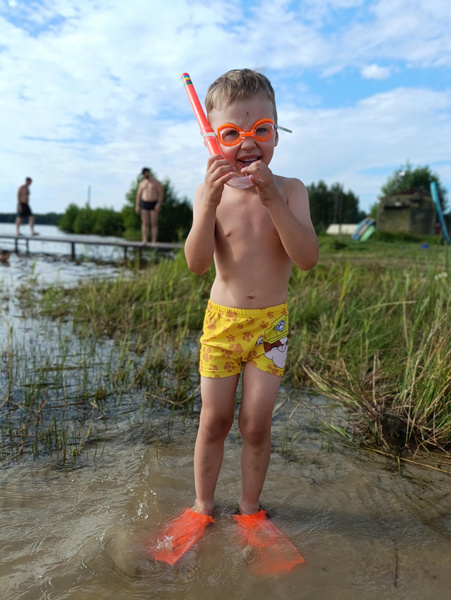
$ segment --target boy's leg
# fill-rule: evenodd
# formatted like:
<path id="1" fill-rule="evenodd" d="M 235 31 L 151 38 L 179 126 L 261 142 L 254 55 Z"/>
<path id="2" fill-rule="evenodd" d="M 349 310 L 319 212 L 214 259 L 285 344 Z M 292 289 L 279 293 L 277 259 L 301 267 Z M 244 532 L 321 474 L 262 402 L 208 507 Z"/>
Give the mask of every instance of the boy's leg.
<path id="1" fill-rule="evenodd" d="M 271 427 L 273 410 L 281 382 L 281 377 L 260 370 L 250 363 L 246 363 L 243 371 L 242 394 L 242 399 L 239 417 L 239 427 L 243 442 L 241 461 L 242 475 L 242 492 L 239 506 L 242 514 L 253 514 L 258 512 L 260 505 L 259 501 L 269 463 L 271 448 Z"/>
<path id="2" fill-rule="evenodd" d="M 33 215 L 30 215 L 28 219 L 28 223 L 30 228 L 31 234 L 32 235 L 34 235 L 34 227 L 35 219 Z"/>
<path id="3" fill-rule="evenodd" d="M 193 510 L 210 515 L 214 507 L 214 494 L 223 459 L 224 442 L 233 423 L 236 391 L 239 378 L 239 374 L 224 378 L 211 378 L 201 377 L 201 384 L 202 406 L 198 433 L 196 441 L 194 457 L 194 470 L 196 494 L 196 502 Z"/>

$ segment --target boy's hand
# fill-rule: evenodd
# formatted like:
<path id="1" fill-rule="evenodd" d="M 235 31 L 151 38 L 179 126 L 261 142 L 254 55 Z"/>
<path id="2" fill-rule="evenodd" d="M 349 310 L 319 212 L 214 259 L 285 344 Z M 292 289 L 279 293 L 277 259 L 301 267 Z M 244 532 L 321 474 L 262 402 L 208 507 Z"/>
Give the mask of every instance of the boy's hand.
<path id="1" fill-rule="evenodd" d="M 265 205 L 276 197 L 279 193 L 275 183 L 273 174 L 266 163 L 260 160 L 259 160 L 240 170 L 242 173 L 249 176 L 250 180 L 255 187 L 259 195 L 261 202 Z"/>
<path id="2" fill-rule="evenodd" d="M 216 206 L 220 203 L 224 187 L 224 186 L 234 175 L 234 169 L 230 163 L 220 155 L 214 155 L 208 159 L 207 165 L 207 169 L 205 177 L 204 197 Z"/>

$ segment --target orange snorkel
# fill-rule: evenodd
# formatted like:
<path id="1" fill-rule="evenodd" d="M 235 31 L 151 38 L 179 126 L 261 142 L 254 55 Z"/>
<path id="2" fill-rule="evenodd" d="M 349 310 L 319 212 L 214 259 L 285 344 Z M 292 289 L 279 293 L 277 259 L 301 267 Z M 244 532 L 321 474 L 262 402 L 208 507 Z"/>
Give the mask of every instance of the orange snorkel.
<path id="1" fill-rule="evenodd" d="M 211 156 L 217 154 L 221 155 L 222 154 L 217 143 L 216 136 L 207 119 L 199 100 L 193 84 L 188 73 L 184 73 L 182 77 L 188 97 L 194 112 L 201 131 L 202 136 Z"/>
<path id="2" fill-rule="evenodd" d="M 182 77 L 188 97 L 200 128 L 202 136 L 211 156 L 217 154 L 222 155 L 218 145 L 215 133 L 211 127 L 203 110 L 197 95 L 190 77 L 188 73 L 184 73 Z M 240 177 L 233 176 L 226 184 L 227 185 L 234 188 L 243 189 L 250 187 L 253 185 L 248 176 Z"/>

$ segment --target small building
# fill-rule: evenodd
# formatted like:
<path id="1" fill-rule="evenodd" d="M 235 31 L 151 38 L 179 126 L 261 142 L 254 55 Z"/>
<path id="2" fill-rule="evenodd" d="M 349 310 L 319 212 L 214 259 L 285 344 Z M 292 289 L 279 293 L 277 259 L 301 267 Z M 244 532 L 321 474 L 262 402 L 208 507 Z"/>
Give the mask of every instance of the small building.
<path id="1" fill-rule="evenodd" d="M 432 235 L 435 233 L 436 215 L 436 209 L 435 204 L 430 194 L 422 190 L 414 189 L 408 189 L 392 195 L 383 197 L 380 201 L 377 213 L 377 227 L 378 231 L 386 231 L 392 233 L 397 233 L 401 232 L 422 235 Z"/>

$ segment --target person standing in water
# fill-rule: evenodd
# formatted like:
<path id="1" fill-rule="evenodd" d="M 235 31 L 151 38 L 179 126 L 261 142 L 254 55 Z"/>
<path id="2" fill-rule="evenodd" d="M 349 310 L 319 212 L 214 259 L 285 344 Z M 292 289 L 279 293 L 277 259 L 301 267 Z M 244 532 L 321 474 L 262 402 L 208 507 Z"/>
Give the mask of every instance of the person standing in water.
<path id="1" fill-rule="evenodd" d="M 208 158 L 205 181 L 196 190 L 193 207 L 193 224 L 185 244 L 185 254 L 189 269 L 198 274 L 204 274 L 214 260 L 216 273 L 205 316 L 200 355 L 202 407 L 194 457 L 196 499 L 193 511 L 211 516 L 214 508 L 214 494 L 224 454 L 224 443 L 233 422 L 238 381 L 242 376 L 242 396 L 238 420 L 243 444 L 241 460 L 242 490 L 238 505 L 240 515 L 250 515 L 259 512 L 261 493 L 270 459 L 272 414 L 285 366 L 288 344 L 288 322 L 287 291 L 293 264 L 304 271 L 312 269 L 318 260 L 318 241 L 310 218 L 308 192 L 301 180 L 276 175 L 268 168 L 279 139 L 274 91 L 266 76 L 249 69 L 229 71 L 210 86 L 205 101 L 209 121 L 216 134 L 222 154 Z M 233 178 L 248 176 L 251 185 L 244 190 L 226 185 Z"/>
<path id="2" fill-rule="evenodd" d="M 308 272 L 318 262 L 318 241 L 310 218 L 308 192 L 300 179 L 275 175 L 269 166 L 280 137 L 274 91 L 270 82 L 264 75 L 249 69 L 228 71 L 209 87 L 205 101 L 209 123 L 216 134 L 221 153 L 208 158 L 204 182 L 196 190 L 193 205 L 193 223 L 185 244 L 185 255 L 189 269 L 199 275 L 206 273 L 214 261 L 215 276 L 206 310 L 200 349 L 200 368 L 202 405 L 194 455 L 195 503 L 165 527 L 151 556 L 173 565 L 201 536 L 206 526 L 214 521 L 215 491 L 223 460 L 225 440 L 234 421 L 238 383 L 242 377 L 241 401 L 238 413 L 238 423 L 242 441 L 241 462 L 241 492 L 234 517 L 247 544 L 253 546 L 258 554 L 262 572 L 288 570 L 304 561 L 286 537 L 282 552 L 273 553 L 273 566 L 263 548 L 279 548 L 282 538 L 259 503 L 270 459 L 272 414 L 284 371 L 288 347 L 289 323 L 287 292 L 293 266 Z M 237 178 L 245 181 L 243 185 L 232 185 Z M 169 550 L 165 542 L 169 538 L 172 542 Z"/>

